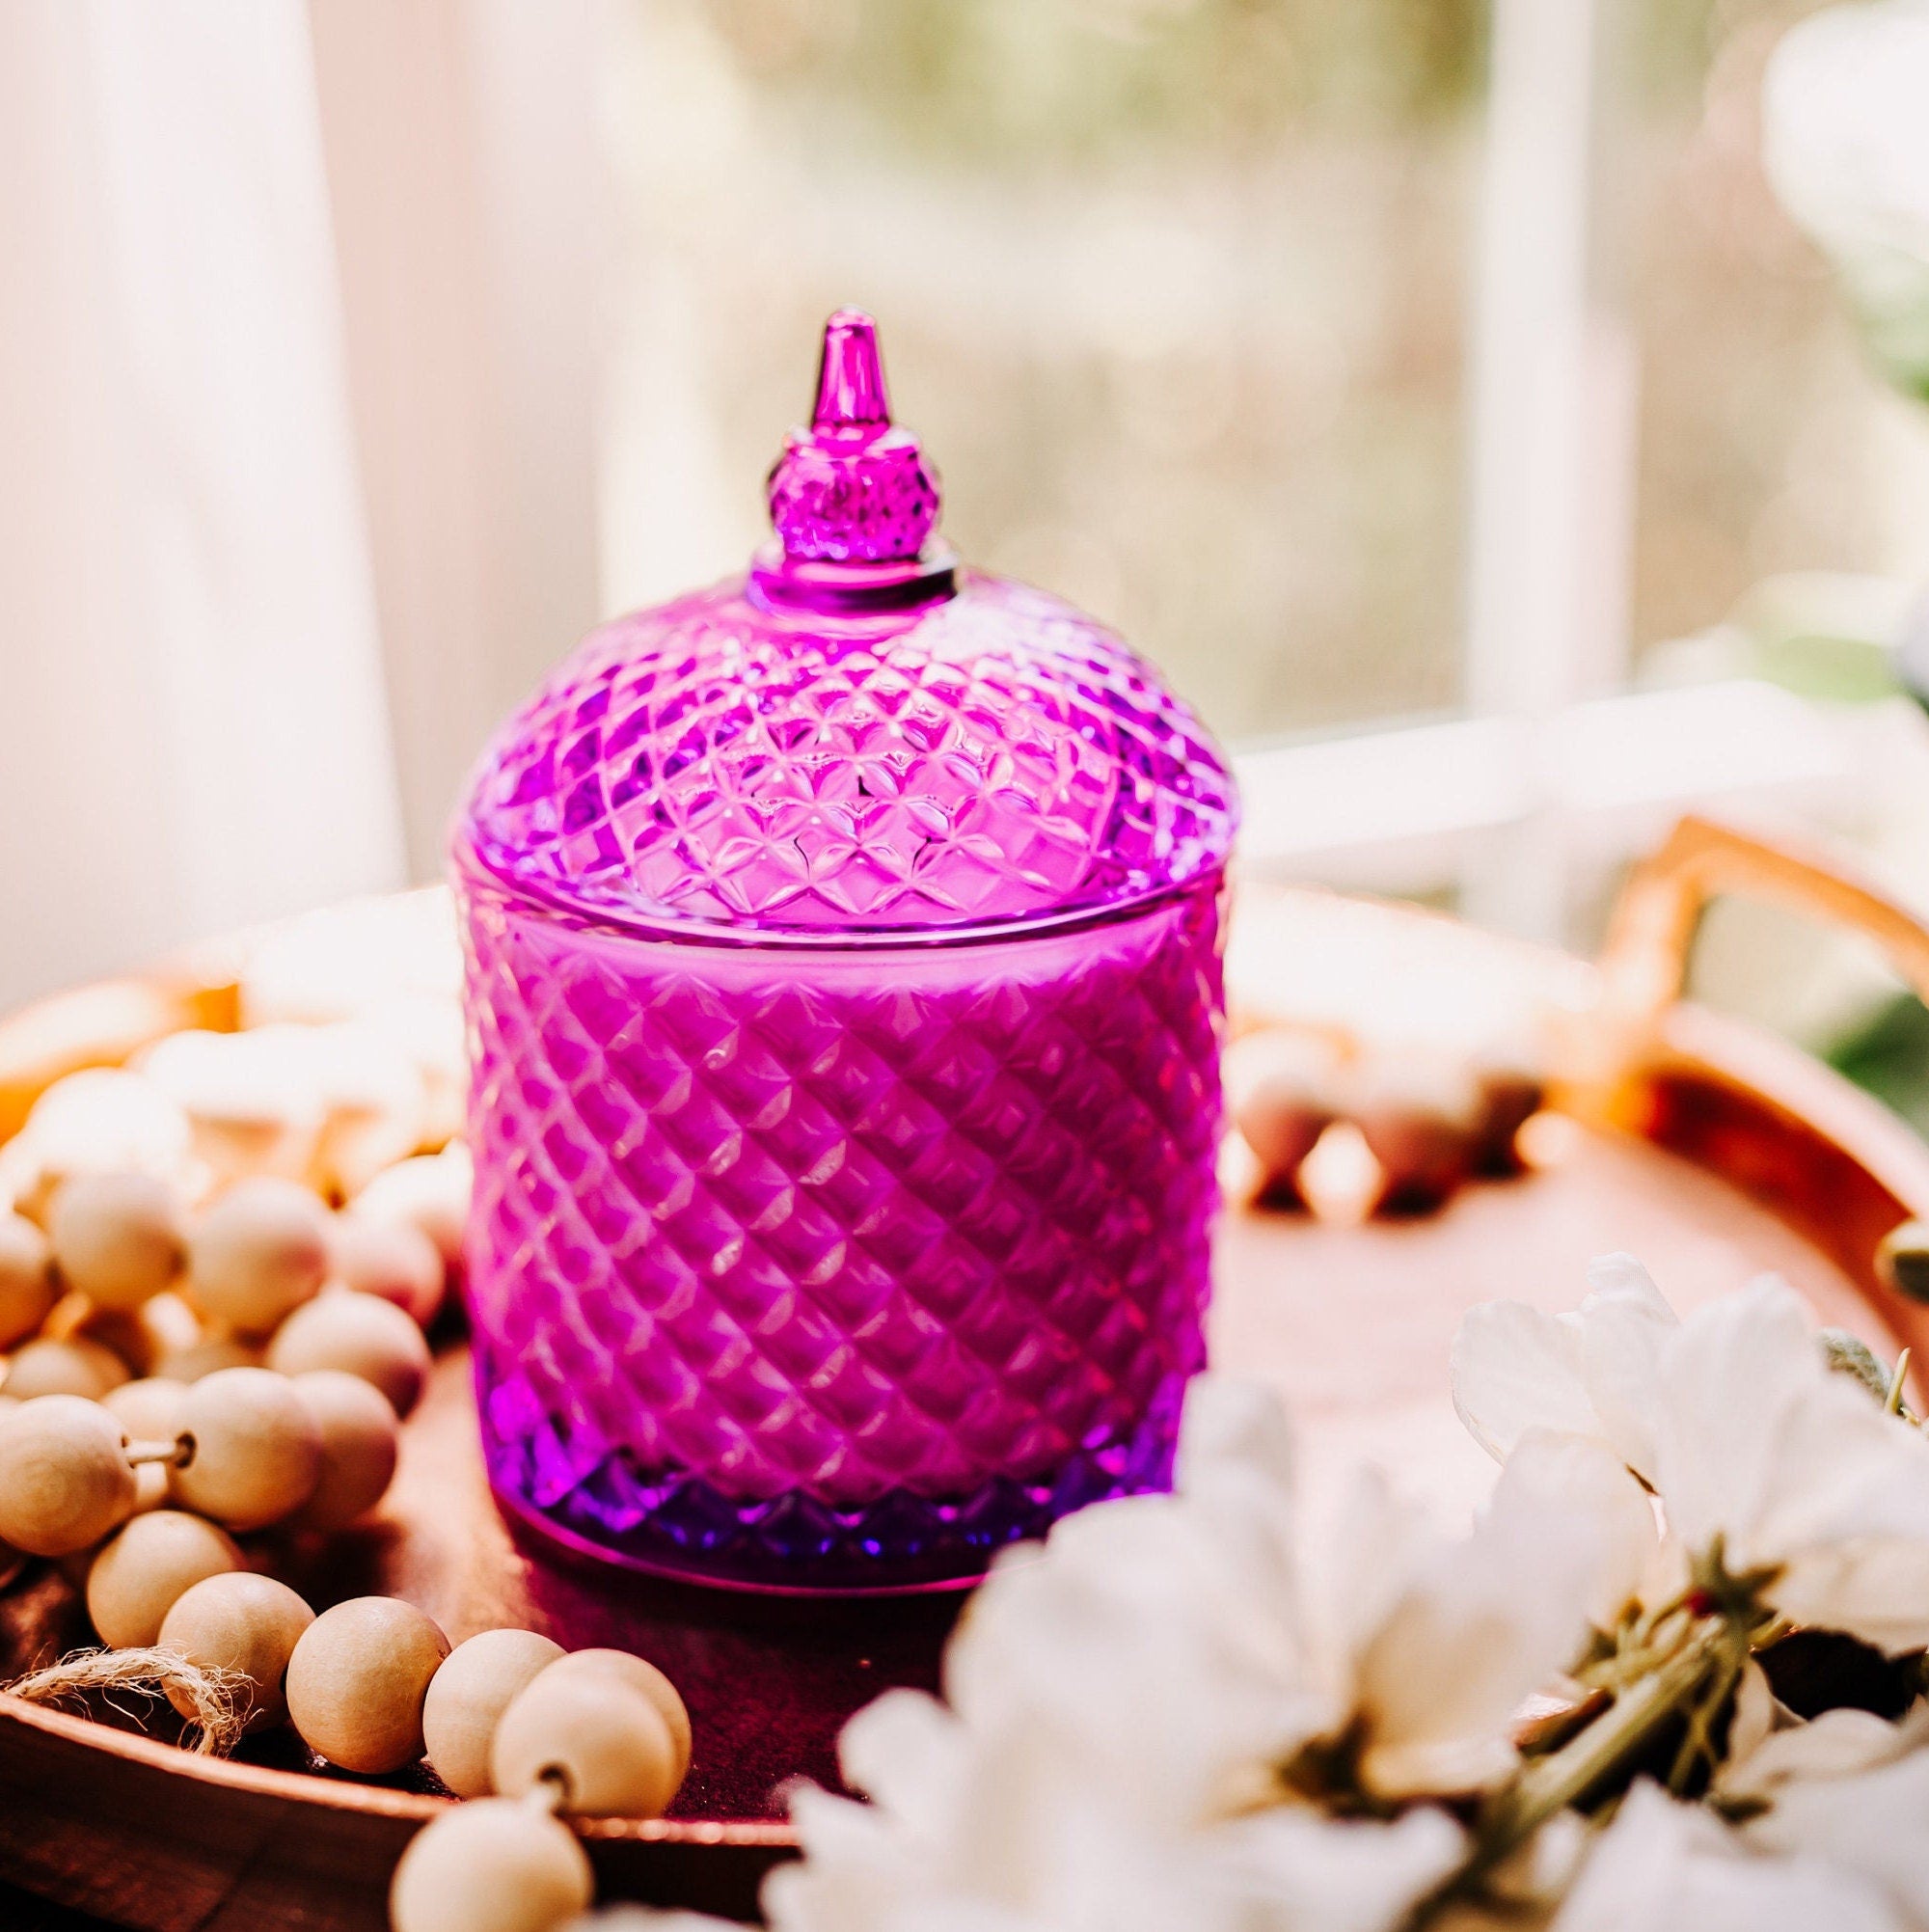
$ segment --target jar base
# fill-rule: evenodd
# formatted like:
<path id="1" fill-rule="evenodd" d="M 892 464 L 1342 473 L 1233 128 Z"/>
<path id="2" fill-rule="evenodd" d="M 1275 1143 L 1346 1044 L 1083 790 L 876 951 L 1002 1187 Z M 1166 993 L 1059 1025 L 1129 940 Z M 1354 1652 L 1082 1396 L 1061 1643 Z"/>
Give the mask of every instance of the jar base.
<path id="1" fill-rule="evenodd" d="M 837 1510 L 797 1493 L 750 1503 L 725 1498 L 708 1484 L 687 1476 L 654 1486 L 664 1501 L 656 1512 L 618 1519 L 586 1483 L 545 1507 L 492 1468 L 491 1490 L 503 1514 L 575 1555 L 671 1581 L 743 1592 L 783 1596 L 871 1597 L 968 1590 L 983 1580 L 1001 1549 L 1044 1537 L 1054 1522 L 1090 1503 L 1170 1487 L 1170 1441 L 1156 1453 L 1156 1466 L 1119 1470 L 1117 1451 L 1075 1456 L 1049 1483 L 992 1483 L 968 1498 L 942 1503 L 898 1491 L 865 1507 Z"/>

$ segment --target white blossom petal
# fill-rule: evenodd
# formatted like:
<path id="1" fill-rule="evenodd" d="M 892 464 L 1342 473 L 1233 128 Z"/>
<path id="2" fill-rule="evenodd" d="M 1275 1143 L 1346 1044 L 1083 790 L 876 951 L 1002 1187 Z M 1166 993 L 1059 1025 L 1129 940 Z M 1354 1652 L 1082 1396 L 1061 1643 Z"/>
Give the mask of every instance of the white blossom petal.
<path id="1" fill-rule="evenodd" d="M 1718 1534 L 1727 1538 L 1729 1568 L 1775 1559 L 1750 1532 L 1769 1503 L 1771 1472 L 1780 1441 L 1799 1404 L 1829 1373 L 1817 1354 L 1807 1310 L 1786 1284 L 1767 1279 L 1700 1309 L 1678 1330 L 1658 1368 L 1658 1438 L 1653 1482 L 1665 1500 L 1670 1531 L 1693 1550 L 1704 1549 Z"/>
<path id="2" fill-rule="evenodd" d="M 1229 1830 L 1255 1910 L 1245 1924 L 1274 1932 L 1379 1932 L 1398 1923 L 1411 1906 L 1449 1876 L 1465 1853 L 1462 1829 L 1438 1809 L 1420 1807 L 1391 1824 L 1330 1821 L 1304 1810 L 1276 1810 L 1242 1820 Z M 1191 1920 L 1174 1919 L 1173 1932 Z"/>
<path id="3" fill-rule="evenodd" d="M 1630 1790 L 1555 1918 L 1549 1932 L 1910 1932 L 1874 1888 L 1853 1875 L 1810 1859 L 1752 1857 L 1706 1810 L 1676 1803 L 1645 1780 Z"/>
<path id="4" fill-rule="evenodd" d="M 1591 1556 L 1584 1601 L 1587 1617 L 1595 1628 L 1611 1632 L 1628 1606 L 1651 1596 L 1664 1583 L 1663 1545 L 1652 1499 L 1634 1479 L 1624 1462 L 1599 1440 L 1535 1429 L 1524 1435 L 1506 1464 L 1496 1485 L 1492 1508 L 1499 1512 L 1530 1508 L 1557 1514 L 1581 1528 Z"/>
<path id="5" fill-rule="evenodd" d="M 1244 1765 L 1281 1760 L 1337 1718 L 1332 1704 L 1308 1677 L 1291 1597 L 1283 1591 L 1266 1540 L 1267 1565 L 1254 1566 L 1254 1541 L 1225 1532 L 1216 1520 L 1180 1497 L 1144 1497 L 1095 1507 L 1057 1525 L 1045 1550 L 1001 1563 L 972 1600 L 946 1652 L 944 1681 L 949 1704 L 975 1735 L 1000 1736 L 1033 1728 L 1078 1742 L 1098 1779 L 1118 1781 L 1120 1804 L 1132 1803 L 1145 1814 L 1192 1820 L 1206 1814 Z"/>
<path id="6" fill-rule="evenodd" d="M 1738 1684 L 1726 1740 L 1727 1760 L 1718 1774 L 1718 1783 L 1726 1779 L 1736 1765 L 1749 1759 L 1777 1732 L 1781 1709 L 1764 1671 L 1752 1656 L 1746 1662 Z"/>
<path id="7" fill-rule="evenodd" d="M 1463 1319 L 1453 1345 L 1450 1369 L 1454 1409 L 1476 1441 L 1498 1460 L 1504 1460 L 1529 1429 L 1537 1429 L 1589 1435 L 1599 1434 L 1599 1422 L 1586 1384 L 1586 1352 L 1578 1317 L 1549 1315 L 1518 1301 L 1496 1301 L 1474 1307 Z"/>
<path id="8" fill-rule="evenodd" d="M 1787 1785 L 1807 1780 L 1846 1778 L 1892 1760 L 1905 1746 L 1899 1728 L 1868 1711 L 1851 1708 L 1828 1709 L 1812 1720 L 1776 1728 L 1755 1737 L 1730 1738 L 1731 1758 L 1719 1775 L 1716 1787 L 1723 1799 L 1771 1801 Z"/>
<path id="9" fill-rule="evenodd" d="M 1436 1540 L 1407 1557 L 1404 1588 L 1378 1615 L 1355 1626 L 1367 1633 L 1356 1655 L 1354 1699 L 1367 1732 L 1360 1772 L 1368 1788 L 1387 1797 L 1477 1790 L 1507 1775 L 1516 1760 L 1507 1730 L 1520 1703 L 1574 1660 L 1587 1632 L 1589 1597 L 1601 1572 L 1601 1534 L 1596 1520 L 1562 1497 L 1537 1491 L 1528 1480 L 1509 1483 L 1505 1473 L 1491 1504 L 1469 1537 L 1450 1542 Z"/>
<path id="10" fill-rule="evenodd" d="M 850 1720 L 838 1739 L 839 1764 L 846 1782 L 884 1807 L 914 1831 L 935 1837 L 956 1805 L 966 1772 L 968 1741 L 956 1717 L 934 1698 L 908 1688 L 888 1691 Z"/>
<path id="11" fill-rule="evenodd" d="M 1798 1623 L 1845 1631 L 1894 1654 L 1929 1644 L 1929 1441 L 1828 1368 L 1815 1345 L 1809 1312 L 1787 1284 L 1767 1277 L 1678 1322 L 1639 1263 L 1617 1254 L 1593 1265 L 1590 1291 L 1576 1315 L 1555 1319 L 1508 1303 L 1471 1312 L 1455 1346 L 1456 1400 L 1469 1425 L 1488 1447 L 1511 1455 L 1545 1423 L 1606 1447 L 1660 1495 L 1667 1532 L 1664 1561 L 1649 1565 L 1639 1585 L 1644 1601 L 1719 1546 L 1729 1574 L 1761 1573 L 1762 1601 Z M 1601 1596 L 1590 1606 L 1597 1620 L 1616 1607 Z M 1626 1569 L 1602 1584 L 1609 1596 Z"/>
<path id="12" fill-rule="evenodd" d="M 1660 1401 L 1657 1369 L 1681 1324 L 1645 1269 L 1632 1255 L 1617 1253 L 1595 1259 L 1588 1270 L 1589 1292 L 1579 1312 L 1587 1390 L 1603 1437 L 1627 1466 L 1648 1482 L 1654 1479 Z"/>
<path id="13" fill-rule="evenodd" d="M 1749 1842 L 1771 1851 L 1820 1861 L 1879 1890 L 1897 1915 L 1915 1926 L 1929 1925 L 1929 1753 L 1918 1748 L 1857 1776 L 1820 1776 L 1825 1751 L 1845 1757 L 1878 1743 L 1864 1727 L 1834 1726 L 1830 1739 L 1811 1748 L 1805 1775 L 1791 1776 L 1778 1786 L 1772 1810 L 1744 1828 Z"/>

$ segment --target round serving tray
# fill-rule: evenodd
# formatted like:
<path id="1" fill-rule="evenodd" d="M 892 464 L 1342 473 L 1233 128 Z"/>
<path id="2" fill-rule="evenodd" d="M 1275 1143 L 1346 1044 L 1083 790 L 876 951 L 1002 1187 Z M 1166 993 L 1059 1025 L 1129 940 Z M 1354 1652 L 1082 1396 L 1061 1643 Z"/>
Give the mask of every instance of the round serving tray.
<path id="1" fill-rule="evenodd" d="M 1769 1267 L 1787 1275 L 1825 1320 L 1857 1327 L 1881 1347 L 1929 1343 L 1929 1319 L 1878 1282 L 1876 1243 L 1899 1219 L 1929 1212 L 1929 1151 L 1876 1102 L 1760 1030 L 1677 1002 L 1696 916 L 1713 892 L 1746 890 L 1850 922 L 1884 942 L 1909 978 L 1929 989 L 1929 934 L 1834 866 L 1692 822 L 1634 880 L 1599 968 L 1485 936 L 1426 912 L 1307 891 L 1249 887 L 1231 968 L 1240 1020 L 1372 1028 L 1372 1001 L 1464 985 L 1541 1011 L 1562 1041 L 1551 1110 L 1529 1125 L 1525 1174 L 1467 1188 L 1437 1214 L 1389 1221 L 1335 1207 L 1325 1216 L 1235 1209 L 1222 1225 L 1210 1339 L 1215 1359 L 1275 1381 L 1293 1403 L 1311 1483 L 1345 1457 L 1370 1455 L 1448 1511 L 1470 1508 L 1492 1474 L 1454 1419 L 1446 1384 L 1447 1346 L 1465 1307 L 1496 1294 L 1571 1306 L 1591 1255 L 1617 1247 L 1642 1254 L 1679 1307 L 1693 1306 Z M 501 1622 L 545 1629 L 567 1646 L 616 1645 L 652 1656 L 685 1690 L 696 1730 L 693 1771 L 669 1819 L 585 1826 L 602 1895 L 752 1917 L 763 1873 L 791 1853 L 783 1790 L 799 1777 L 835 1783 L 835 1735 L 848 1715 L 890 1685 L 935 1686 L 956 1595 L 835 1602 L 748 1596 L 652 1582 L 581 1564 L 511 1529 L 493 1506 L 480 1469 L 465 1346 L 448 1334 L 426 1401 L 408 1425 L 397 1483 L 371 1526 L 319 1547 L 280 1551 L 276 1565 L 318 1606 L 375 1590 L 408 1596 L 459 1639 Z M 70 1715 L 0 1695 L 0 1879 L 142 1932 L 317 1932 L 384 1926 L 388 1877 L 408 1837 L 446 1802 L 425 1772 L 412 1787 L 320 1772 L 284 1732 L 225 1762 L 191 1755 L 114 1711 Z M 0 1138 L 49 1080 L 80 1065 L 111 1063 L 165 1030 L 235 1023 L 233 955 L 218 969 L 87 989 L 0 1023 Z M 39 1566 L 0 1592 L 0 1675 L 14 1674 L 90 1638 L 75 1593 L 56 1567 Z"/>

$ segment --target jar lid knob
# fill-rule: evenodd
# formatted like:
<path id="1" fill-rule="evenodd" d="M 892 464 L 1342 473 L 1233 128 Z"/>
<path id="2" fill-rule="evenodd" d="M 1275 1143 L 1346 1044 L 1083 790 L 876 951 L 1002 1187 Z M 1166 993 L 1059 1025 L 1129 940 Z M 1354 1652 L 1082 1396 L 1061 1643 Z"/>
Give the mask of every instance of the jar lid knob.
<path id="1" fill-rule="evenodd" d="M 787 559 L 864 564 L 918 559 L 938 515 L 939 498 L 937 475 L 911 432 L 892 425 L 874 320 L 867 314 L 850 308 L 834 313 L 826 323 L 815 403 L 809 427 L 793 429 L 768 481 L 771 514 Z"/>
<path id="2" fill-rule="evenodd" d="M 874 319 L 862 312 L 846 308 L 831 314 L 825 326 L 816 400 L 810 426 L 818 435 L 879 431 L 889 427 L 891 420 Z"/>

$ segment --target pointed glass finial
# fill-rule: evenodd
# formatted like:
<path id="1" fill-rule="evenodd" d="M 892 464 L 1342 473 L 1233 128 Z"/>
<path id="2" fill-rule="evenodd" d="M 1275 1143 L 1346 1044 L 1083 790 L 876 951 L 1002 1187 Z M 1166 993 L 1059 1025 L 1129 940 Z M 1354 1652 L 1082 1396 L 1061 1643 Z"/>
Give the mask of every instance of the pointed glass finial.
<path id="1" fill-rule="evenodd" d="M 794 562 L 871 564 L 912 562 L 920 558 L 938 515 L 937 478 L 913 434 L 891 423 L 874 321 L 857 310 L 839 310 L 827 322 L 811 425 L 791 430 L 769 482 L 770 508 L 785 558 Z"/>
<path id="2" fill-rule="evenodd" d="M 810 426 L 817 433 L 875 432 L 890 427 L 889 410 L 874 320 L 861 311 L 840 310 L 829 317 L 825 328 L 816 400 Z"/>

